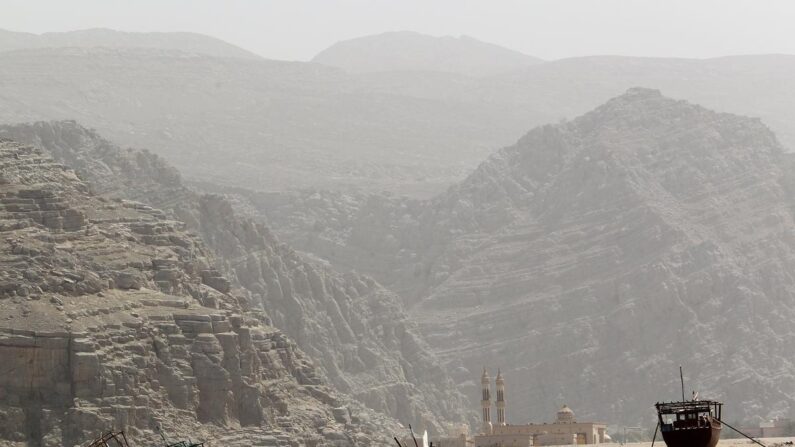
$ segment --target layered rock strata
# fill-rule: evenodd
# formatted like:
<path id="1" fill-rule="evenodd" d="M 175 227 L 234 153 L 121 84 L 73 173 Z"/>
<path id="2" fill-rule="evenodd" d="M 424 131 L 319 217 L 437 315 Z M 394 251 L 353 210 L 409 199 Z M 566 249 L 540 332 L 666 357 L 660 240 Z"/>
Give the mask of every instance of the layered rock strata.
<path id="1" fill-rule="evenodd" d="M 216 271 L 206 270 L 200 272 L 203 282 L 225 293 L 232 290 L 253 307 L 266 309 L 274 325 L 284 331 L 313 359 L 321 374 L 338 390 L 362 402 L 368 407 L 416 427 L 426 427 L 437 433 L 446 432 L 446 422 L 462 422 L 472 415 L 463 398 L 424 341 L 416 324 L 407 316 L 398 297 L 367 277 L 353 273 L 341 275 L 324 265 L 307 259 L 276 239 L 266 227 L 249 219 L 238 217 L 228 200 L 216 195 L 199 195 L 184 187 L 177 172 L 158 157 L 146 151 L 122 150 L 72 121 L 0 127 L 0 134 L 35 145 L 51 153 L 56 159 L 76 168 L 92 190 L 103 197 L 132 199 L 156 205 L 197 233 L 216 255 Z"/>
<path id="2" fill-rule="evenodd" d="M 135 202 L 105 199 L 91 195 L 88 186 L 75 173 L 26 145 L 0 140 L 0 285 L 0 370 L 0 445 L 82 445 L 103 431 L 124 428 L 137 443 L 156 442 L 155 428 L 161 427 L 169 436 L 207 440 L 232 445 L 271 445 L 275 446 L 372 444 L 398 428 L 397 424 L 337 394 L 320 376 L 307 356 L 283 333 L 271 326 L 269 317 L 262 310 L 251 310 L 247 298 L 230 292 L 227 281 L 214 270 L 214 260 L 199 238 L 185 230 L 185 225 L 148 206 Z M 247 437 L 238 436 L 242 426 Z"/>

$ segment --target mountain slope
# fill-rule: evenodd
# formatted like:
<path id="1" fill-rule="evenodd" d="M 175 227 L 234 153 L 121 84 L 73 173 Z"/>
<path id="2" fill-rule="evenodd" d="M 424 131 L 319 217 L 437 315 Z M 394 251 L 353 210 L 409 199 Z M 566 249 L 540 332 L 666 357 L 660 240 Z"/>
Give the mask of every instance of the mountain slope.
<path id="1" fill-rule="evenodd" d="M 675 397 L 677 364 L 685 365 L 689 387 L 728 402 L 731 419 L 790 415 L 794 408 L 791 337 L 795 306 L 795 248 L 791 162 L 774 136 L 759 120 L 715 112 L 644 89 L 633 89 L 573 121 L 536 128 L 513 145 L 497 152 L 462 182 L 429 202 L 309 193 L 286 205 L 268 206 L 268 200 L 255 201 L 297 247 L 371 274 L 414 304 L 412 310 L 435 352 L 448 362 L 450 371 L 461 371 L 460 382 L 472 379 L 482 365 L 500 365 L 509 379 L 509 418 L 514 422 L 545 417 L 549 410 L 565 402 L 578 410 L 580 418 L 645 423 L 652 421 L 651 402 Z M 477 388 L 469 388 L 471 399 L 477 401 Z"/>
<path id="2" fill-rule="evenodd" d="M 318 63 L 339 68 L 352 73 L 361 73 L 391 71 L 434 71 L 454 73 L 473 76 L 491 75 L 510 71 L 541 63 L 540 59 L 525 55 L 519 52 L 477 40 L 468 36 L 454 37 L 434 37 L 414 32 L 391 32 L 348 40 L 337 43 L 317 54 L 311 61 Z"/>
<path id="3" fill-rule="evenodd" d="M 0 143 L 0 295 L 1 417 L 0 442 L 4 445 L 81 445 L 112 429 L 123 429 L 135 443 L 159 442 L 158 426 L 172 437 L 199 439 L 231 445 L 341 445 L 381 443 L 399 424 L 340 395 L 319 376 L 311 361 L 281 332 L 271 326 L 264 311 L 251 309 L 214 267 L 215 260 L 198 238 L 161 211 L 137 202 L 101 198 L 90 193 L 89 187 L 72 171 L 30 147 L 3 139 Z"/>
<path id="4" fill-rule="evenodd" d="M 226 199 L 216 196 L 201 196 L 184 187 L 178 173 L 156 156 L 145 151 L 123 150 L 74 122 L 41 123 L 0 127 L 0 135 L 28 143 L 45 150 L 58 160 L 74 168 L 101 197 L 132 199 L 152 204 L 186 223 L 187 228 L 199 234 L 221 262 L 222 270 L 250 305 L 266 310 L 274 325 L 284 331 L 316 364 L 320 373 L 340 392 L 352 396 L 371 408 L 408 424 L 423 425 L 438 434 L 445 432 L 447 422 L 460 422 L 470 416 L 462 397 L 423 341 L 416 326 L 407 316 L 397 297 L 369 278 L 352 273 L 341 275 L 326 267 L 310 262 L 277 240 L 265 226 L 237 216 Z"/>
<path id="5" fill-rule="evenodd" d="M 159 33 L 140 33 L 124 32 L 107 29 L 96 28 L 69 32 L 55 32 L 39 34 L 24 33 L 0 30 L 0 52 L 25 49 L 66 47 L 83 48 L 114 48 L 118 49 L 143 48 L 166 50 L 175 50 L 191 54 L 203 54 L 208 56 L 259 59 L 260 57 L 248 51 L 215 38 L 199 34 L 183 32 Z"/>

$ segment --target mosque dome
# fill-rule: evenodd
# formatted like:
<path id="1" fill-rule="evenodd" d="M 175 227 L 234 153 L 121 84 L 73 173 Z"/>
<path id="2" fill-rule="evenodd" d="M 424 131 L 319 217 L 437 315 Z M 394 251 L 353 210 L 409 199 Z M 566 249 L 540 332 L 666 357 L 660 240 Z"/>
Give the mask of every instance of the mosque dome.
<path id="1" fill-rule="evenodd" d="M 575 421 L 574 417 L 574 413 L 567 405 L 563 405 L 563 406 L 557 413 L 557 423 L 572 423 Z"/>

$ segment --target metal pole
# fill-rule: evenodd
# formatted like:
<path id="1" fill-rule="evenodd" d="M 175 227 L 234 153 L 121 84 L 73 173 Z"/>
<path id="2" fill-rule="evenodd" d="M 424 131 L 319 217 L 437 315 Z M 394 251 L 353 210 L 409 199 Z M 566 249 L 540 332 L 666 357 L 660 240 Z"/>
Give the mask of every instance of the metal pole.
<path id="1" fill-rule="evenodd" d="M 655 444 L 656 437 L 659 427 L 659 420 L 655 428 L 655 432 L 654 433 L 652 442 L 651 447 L 654 447 L 654 442 Z"/>
<path id="2" fill-rule="evenodd" d="M 393 437 L 393 438 L 397 444 L 398 446 L 399 447 L 403 447 L 399 441 L 398 441 L 397 437 Z"/>
<path id="3" fill-rule="evenodd" d="M 685 402 L 685 396 L 684 389 L 683 376 L 682 367 L 681 364 L 679 368 L 680 370 L 680 376 L 682 395 L 682 402 Z"/>

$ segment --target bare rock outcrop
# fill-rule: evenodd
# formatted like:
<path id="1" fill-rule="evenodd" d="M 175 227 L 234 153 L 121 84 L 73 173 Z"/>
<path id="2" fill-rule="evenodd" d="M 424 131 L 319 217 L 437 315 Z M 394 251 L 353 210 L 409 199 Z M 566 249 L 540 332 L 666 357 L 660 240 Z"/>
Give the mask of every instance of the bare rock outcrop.
<path id="1" fill-rule="evenodd" d="M 197 270 L 202 283 L 214 292 L 238 294 L 250 307 L 266 309 L 271 323 L 289 335 L 316 364 L 320 373 L 340 392 L 353 397 L 372 409 L 416 427 L 426 427 L 437 433 L 445 433 L 447 422 L 460 422 L 471 418 L 472 413 L 447 373 L 425 343 L 417 326 L 404 311 L 400 298 L 367 277 L 353 273 L 339 274 L 327 266 L 307 259 L 276 239 L 265 226 L 237 215 L 230 202 L 221 196 L 196 194 L 183 186 L 177 172 L 158 157 L 146 151 L 122 150 L 72 121 L 0 127 L 0 134 L 35 145 L 47 151 L 60 161 L 74 167 L 92 191 L 104 197 L 133 199 L 152 204 L 197 233 L 214 253 L 218 264 Z M 140 278 L 120 270 L 117 282 L 126 286 L 140 283 Z M 164 262 L 158 277 L 167 280 L 174 275 L 173 268 Z M 152 225 L 135 227 L 153 239 L 160 230 Z"/>
<path id="2" fill-rule="evenodd" d="M 233 445 L 353 445 L 379 443 L 400 425 L 337 393 L 320 375 L 312 362 L 287 335 L 272 326 L 264 310 L 251 310 L 245 298 L 221 286 L 223 276 L 211 273 L 216 261 L 197 236 L 186 231 L 184 223 L 166 217 L 164 213 L 138 202 L 105 199 L 90 194 L 88 186 L 75 173 L 30 147 L 5 140 L 0 142 L 0 163 L 4 179 L 0 187 L 0 331 L 0 444 L 44 446 L 81 445 L 107 429 L 125 429 L 137 442 L 154 442 L 156 426 L 175 436 L 197 438 Z M 246 437 L 238 437 L 242 426 Z"/>

